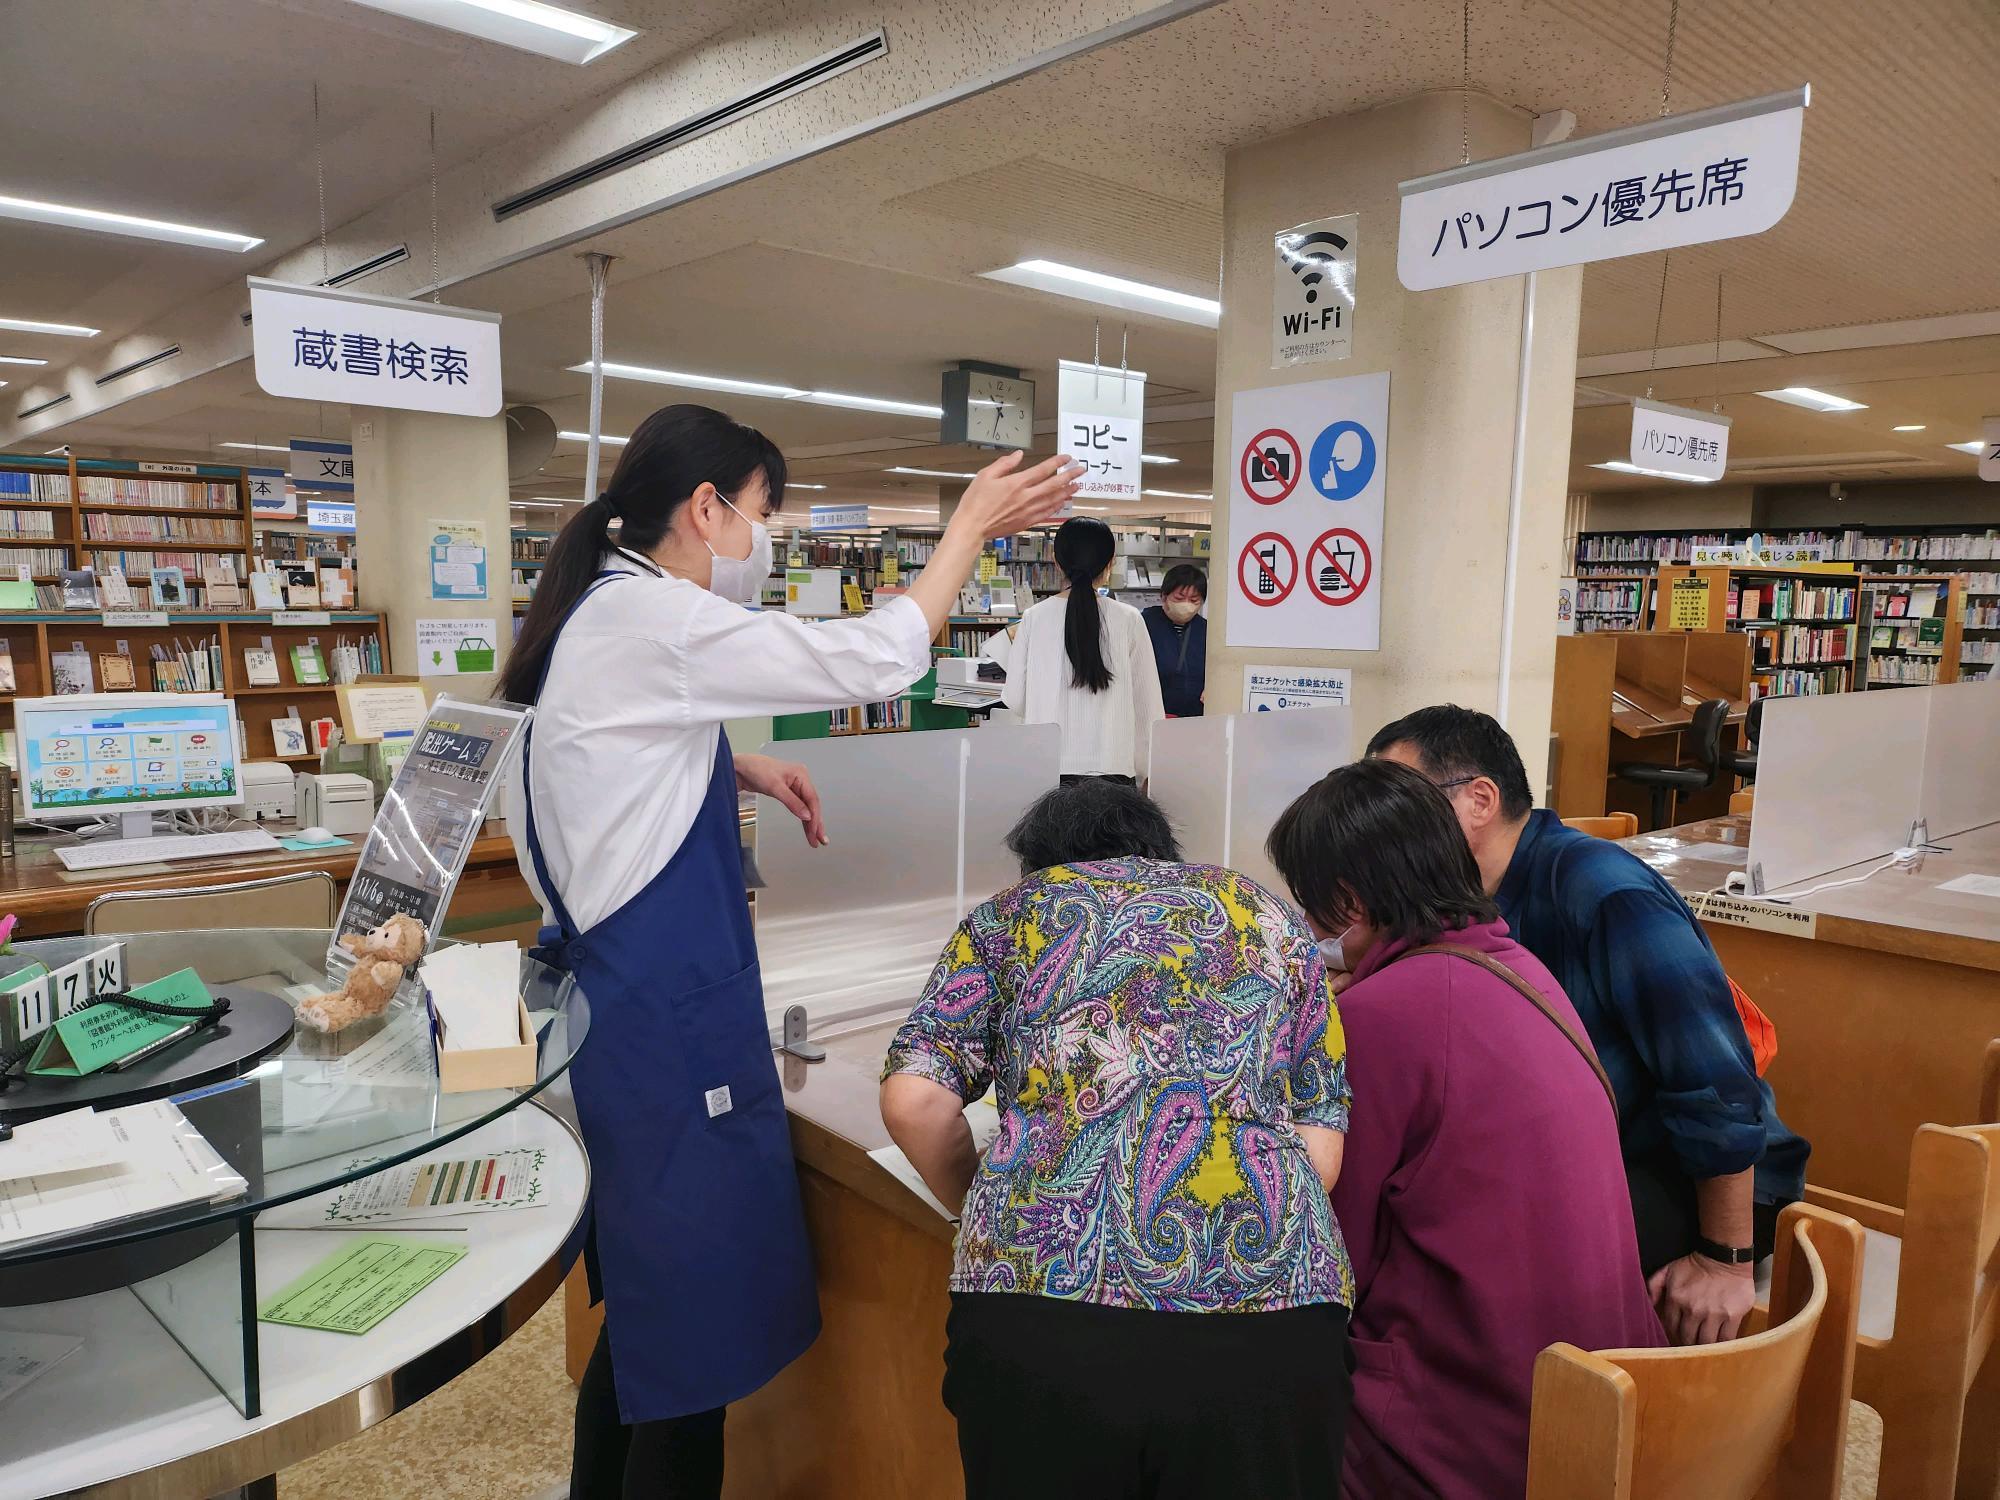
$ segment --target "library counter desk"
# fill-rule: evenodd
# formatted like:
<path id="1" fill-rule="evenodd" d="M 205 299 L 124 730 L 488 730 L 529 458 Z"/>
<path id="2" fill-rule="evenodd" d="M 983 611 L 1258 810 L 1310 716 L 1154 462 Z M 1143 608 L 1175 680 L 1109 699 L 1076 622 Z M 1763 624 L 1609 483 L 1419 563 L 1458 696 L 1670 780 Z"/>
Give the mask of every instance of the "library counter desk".
<path id="1" fill-rule="evenodd" d="M 1730 874 L 1743 871 L 1751 819 L 1733 815 L 1624 840 L 1624 846 L 1659 870 L 1696 910 L 1726 969 L 1774 1022 L 1779 1047 L 1768 1073 L 1782 1118 L 1813 1145 L 1807 1176 L 1815 1185 L 1896 1205 L 1904 1204 L 1912 1136 L 1922 1123 L 1958 1125 L 1978 1122 L 1985 1049 L 2000 1033 L 2000 824 L 1950 836 L 1913 871 L 1889 869 L 1784 905 L 1714 897 Z M 1940 888 L 1965 876 L 1995 877 L 1994 894 Z M 1814 885 L 1864 875 L 1876 860 L 1819 876 Z"/>
<path id="2" fill-rule="evenodd" d="M 311 852 L 280 851 L 72 872 L 60 865 L 51 840 L 17 836 L 15 855 L 0 859 L 0 915 L 10 912 L 19 917 L 18 937 L 56 937 L 81 933 L 91 901 L 112 892 L 188 890 L 314 871 L 328 872 L 344 893 L 366 835 L 353 834 L 347 847 Z M 445 922 L 444 935 L 468 941 L 498 941 L 513 937 L 530 946 L 541 923 L 538 908 L 518 868 L 504 821 L 489 821 L 474 845 Z M 265 825 L 280 839 L 295 831 L 290 824 Z"/>

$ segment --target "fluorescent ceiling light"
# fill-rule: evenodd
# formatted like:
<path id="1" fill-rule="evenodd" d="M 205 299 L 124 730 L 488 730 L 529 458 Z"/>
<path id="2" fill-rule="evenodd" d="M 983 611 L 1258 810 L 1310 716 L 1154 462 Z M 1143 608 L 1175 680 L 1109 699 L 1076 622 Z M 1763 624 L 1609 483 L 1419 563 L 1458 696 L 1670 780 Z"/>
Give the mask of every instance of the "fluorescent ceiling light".
<path id="1" fill-rule="evenodd" d="M 48 362 L 42 359 L 12 356 L 0 356 L 0 364 L 27 366 L 45 366 Z"/>
<path id="2" fill-rule="evenodd" d="M 1613 460 L 1590 465 L 1595 468 L 1687 483 L 1704 484 L 1716 482 L 1714 477 L 1698 477 L 1674 473 L 1638 466 L 1622 460 Z"/>
<path id="3" fill-rule="evenodd" d="M 968 481 L 976 478 L 976 474 L 951 471 L 942 471 L 920 468 L 893 466 L 884 471 L 888 473 L 908 476 L 929 477 Z"/>
<path id="4" fill-rule="evenodd" d="M 1212 493 L 1183 492 L 1154 489 L 1142 489 L 1142 495 L 1159 498 L 1169 498 L 1202 501 L 1213 501 Z"/>
<path id="5" fill-rule="evenodd" d="M 824 484 L 808 483 L 788 480 L 786 488 L 791 489 L 797 489 L 819 491 L 824 491 L 829 487 Z"/>
<path id="6" fill-rule="evenodd" d="M 565 504 L 574 502 L 522 500 L 510 501 L 510 508 L 562 509 Z"/>
<path id="7" fill-rule="evenodd" d="M 357 0 L 366 6 L 560 61 L 584 65 L 634 37 L 638 33 L 540 0 Z"/>
<path id="8" fill-rule="evenodd" d="M 1893 426 L 1892 430 L 1898 432 L 1918 432 L 1926 430 L 1926 424 L 1904 424 Z"/>
<path id="9" fill-rule="evenodd" d="M 78 325 L 0 317 L 0 330 L 88 338 L 97 336 L 101 330 Z"/>
<path id="10" fill-rule="evenodd" d="M 1840 412 L 1867 409 L 1865 404 L 1813 389 L 1802 387 L 1790 387 L 1777 390 L 1762 391 L 1757 393 L 1767 398 L 1819 412 Z"/>
<path id="11" fill-rule="evenodd" d="M 1132 311 L 1144 312 L 1212 328 L 1218 326 L 1221 303 L 1136 281 L 1045 260 L 1031 259 L 1004 268 L 978 273 L 984 278 Z"/>
<path id="12" fill-rule="evenodd" d="M 1166 455 L 1148 454 L 1142 454 L 1141 459 L 1142 464 L 1151 464 L 1162 465 L 1179 463 L 1178 459 Z"/>
<path id="13" fill-rule="evenodd" d="M 250 442 L 232 442 L 217 443 L 217 448 L 277 452 L 290 452 L 289 445 L 273 445 Z"/>
<path id="14" fill-rule="evenodd" d="M 1982 454 L 1984 446 L 1980 441 L 1967 442 L 1947 444 L 1946 446 L 1954 450 L 1976 455 Z"/>
<path id="15" fill-rule="evenodd" d="M 810 390 L 789 385 L 607 362 L 602 367 L 606 376 L 666 385 L 709 390 L 780 400 L 794 400 L 813 404 L 917 416 L 938 417 L 943 414 L 939 406 L 862 395 Z M 591 366 L 587 361 L 567 367 L 571 373 L 590 374 Z"/>
<path id="16" fill-rule="evenodd" d="M 246 252 L 263 243 L 261 238 L 237 233 L 112 212 L 0 195 L 0 217 L 210 248 Z"/>
<path id="17" fill-rule="evenodd" d="M 582 444 L 589 443 L 589 435 L 583 432 L 562 430 L 558 434 L 560 439 Z M 623 446 L 630 441 L 629 437 L 600 434 L 599 441 L 603 446 Z"/>

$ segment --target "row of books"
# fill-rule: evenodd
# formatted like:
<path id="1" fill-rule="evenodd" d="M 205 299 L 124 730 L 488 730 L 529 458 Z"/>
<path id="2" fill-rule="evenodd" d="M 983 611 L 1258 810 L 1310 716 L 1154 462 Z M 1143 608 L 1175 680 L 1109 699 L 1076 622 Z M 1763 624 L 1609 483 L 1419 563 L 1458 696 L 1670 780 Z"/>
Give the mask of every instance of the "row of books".
<path id="1" fill-rule="evenodd" d="M 2000 572 L 1988 571 L 1968 572 L 1964 577 L 1964 589 L 1969 594 L 2000 595 Z"/>
<path id="2" fill-rule="evenodd" d="M 67 504 L 71 498 L 68 475 L 63 471 L 49 472 L 0 471 L 0 498 L 32 499 L 44 503 Z"/>
<path id="3" fill-rule="evenodd" d="M 1857 531 L 1844 532 L 1837 545 L 1837 555 L 1842 559 L 1865 560 L 1899 560 L 1923 561 L 1986 560 L 2000 558 L 2000 532 L 1989 528 L 1981 532 L 1969 532 L 1947 535 L 1925 535 L 1869 536 Z"/>
<path id="4" fill-rule="evenodd" d="M 1926 642 L 1922 638 L 1892 624 L 1882 623 L 1873 625 L 1870 636 L 1871 650 L 1887 650 L 1935 655 L 1942 651 L 1942 627 L 1940 623 L 1935 641 Z"/>
<path id="5" fill-rule="evenodd" d="M 199 579 L 215 564 L 225 565 L 239 580 L 243 571 L 240 557 L 228 554 L 205 554 L 194 552 L 149 550 L 92 550 L 89 555 L 89 564 L 100 573 L 116 567 L 131 578 L 149 574 L 154 568 L 177 567 Z"/>
<path id="6" fill-rule="evenodd" d="M 553 541 L 553 537 L 516 535 L 510 538 L 510 553 L 512 561 L 542 561 L 548 557 Z"/>
<path id="7" fill-rule="evenodd" d="M 377 636 L 363 635 L 351 640 L 344 635 L 337 639 L 331 655 L 331 664 L 314 641 L 291 646 L 288 655 L 292 670 L 292 683 L 281 683 L 276 649 L 259 646 L 244 648 L 245 684 L 251 687 L 299 686 L 310 687 L 352 682 L 364 673 L 380 673 L 383 669 L 380 641 Z"/>
<path id="8" fill-rule="evenodd" d="M 1579 537 L 1576 558 L 1579 563 L 1687 561 L 1693 546 L 1719 546 L 1727 544 L 1728 538 L 1720 532 L 1688 536 L 1607 534 L 1587 534 Z"/>
<path id="9" fill-rule="evenodd" d="M 2000 604 L 1967 602 L 1962 620 L 1966 629 L 2000 629 Z"/>
<path id="10" fill-rule="evenodd" d="M 331 559 L 352 562 L 354 549 L 351 537 L 316 535 L 308 533 L 265 528 L 253 537 L 253 547 L 263 558 L 280 561 L 302 561 L 308 559 Z"/>
<path id="11" fill-rule="evenodd" d="M 1937 683 L 1939 675 L 1939 664 L 1936 660 L 1922 657 L 1893 656 L 1889 657 L 1872 657 L 1868 663 L 1867 682 L 1869 686 L 1884 685 L 1925 685 Z"/>
<path id="12" fill-rule="evenodd" d="M 978 656 L 983 650 L 986 642 L 999 626 L 980 626 L 954 625 L 949 627 L 945 644 L 961 655 Z"/>
<path id="13" fill-rule="evenodd" d="M 238 486 L 232 483 L 176 479 L 144 478 L 104 475 L 79 475 L 78 480 L 78 498 L 83 504 L 141 508 L 152 507 L 240 511 L 242 507 Z"/>
<path id="14" fill-rule="evenodd" d="M 1619 632 L 1636 632 L 1639 628 L 1639 617 L 1635 614 L 1593 614 L 1580 613 L 1577 620 L 1578 633 Z"/>
<path id="15" fill-rule="evenodd" d="M 70 560 L 67 550 L 62 548 L 24 548 L 0 547 L 0 574 L 12 576 L 25 566 L 33 577 L 52 577 L 67 568 Z"/>
<path id="16" fill-rule="evenodd" d="M 1878 588 L 1875 595 L 1874 612 L 1878 618 L 1903 618 L 1924 619 L 1937 617 L 1940 612 L 1940 599 L 1943 585 L 1915 585 L 1905 590 L 1894 591 Z"/>
<path id="17" fill-rule="evenodd" d="M 44 509 L 30 510 L 0 509 L 0 532 L 4 532 L 8 539 L 30 540 L 55 537 L 54 512 Z"/>
<path id="18" fill-rule="evenodd" d="M 1636 582 L 1619 583 L 1580 584 L 1577 593 L 1577 608 L 1580 613 L 1637 613 L 1643 597 L 1643 584 Z"/>
<path id="19" fill-rule="evenodd" d="M 1962 642 L 1961 651 L 1961 661 L 1990 663 L 2000 661 L 2000 642 L 1989 641 Z"/>
<path id="20" fill-rule="evenodd" d="M 1779 579 L 1755 582 L 1743 577 L 1731 589 L 1730 617 L 1744 622 L 1798 619 L 1851 620 L 1855 609 L 1854 586 L 1810 585 L 1794 579 Z"/>
<path id="21" fill-rule="evenodd" d="M 239 520 L 201 517 L 137 514 L 87 513 L 84 517 L 86 539 L 94 541 L 135 542 L 190 542 L 240 544 L 243 538 L 243 523 Z"/>
<path id="22" fill-rule="evenodd" d="M 1780 669 L 1753 679 L 1753 696 L 1777 696 L 1818 695 L 1844 691 L 1846 687 L 1846 673 L 1843 667 L 1824 667 L 1816 669 Z"/>
<path id="23" fill-rule="evenodd" d="M 1774 661 L 1785 665 L 1846 662 L 1852 655 L 1849 629 L 1843 627 L 1827 628 L 1788 626 L 1775 633 L 1770 643 L 1771 655 L 1766 661 Z"/>

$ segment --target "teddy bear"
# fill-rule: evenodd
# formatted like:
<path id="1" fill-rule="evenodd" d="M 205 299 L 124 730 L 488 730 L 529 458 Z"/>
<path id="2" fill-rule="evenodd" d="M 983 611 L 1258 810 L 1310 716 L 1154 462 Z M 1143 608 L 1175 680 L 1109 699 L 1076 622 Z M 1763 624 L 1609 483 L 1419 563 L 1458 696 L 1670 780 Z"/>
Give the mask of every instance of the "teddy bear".
<path id="1" fill-rule="evenodd" d="M 298 1004 L 297 1018 L 307 1026 L 323 1033 L 336 1033 L 355 1022 L 375 1016 L 386 1009 L 397 992 L 408 967 L 422 957 L 427 945 L 425 926 L 406 914 L 396 912 L 380 925 L 363 934 L 348 934 L 338 945 L 357 959 L 339 991 L 312 996 Z"/>

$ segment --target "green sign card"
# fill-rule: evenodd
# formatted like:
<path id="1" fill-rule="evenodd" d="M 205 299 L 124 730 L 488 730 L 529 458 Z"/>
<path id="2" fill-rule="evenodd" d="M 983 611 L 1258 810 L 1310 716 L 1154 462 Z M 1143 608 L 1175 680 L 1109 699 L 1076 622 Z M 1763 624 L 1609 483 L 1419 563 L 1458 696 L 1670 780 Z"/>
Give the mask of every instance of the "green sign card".
<path id="1" fill-rule="evenodd" d="M 76 1077 L 90 1075 L 185 1027 L 189 1020 L 148 1014 L 109 1001 L 81 1009 L 56 1021 L 43 1038 L 28 1066 L 29 1073 L 43 1076 Z M 211 994 L 191 967 L 132 990 L 133 995 L 186 1010 L 212 1005 Z"/>
<path id="2" fill-rule="evenodd" d="M 38 606 L 34 583 L 9 579 L 0 581 L 0 610 L 17 611 L 34 611 Z"/>
<path id="3" fill-rule="evenodd" d="M 466 1245 L 435 1241 L 395 1239 L 377 1236 L 357 1240 L 336 1251 L 262 1304 L 256 1313 L 260 1321 L 349 1334 L 365 1334 L 467 1255 Z"/>

